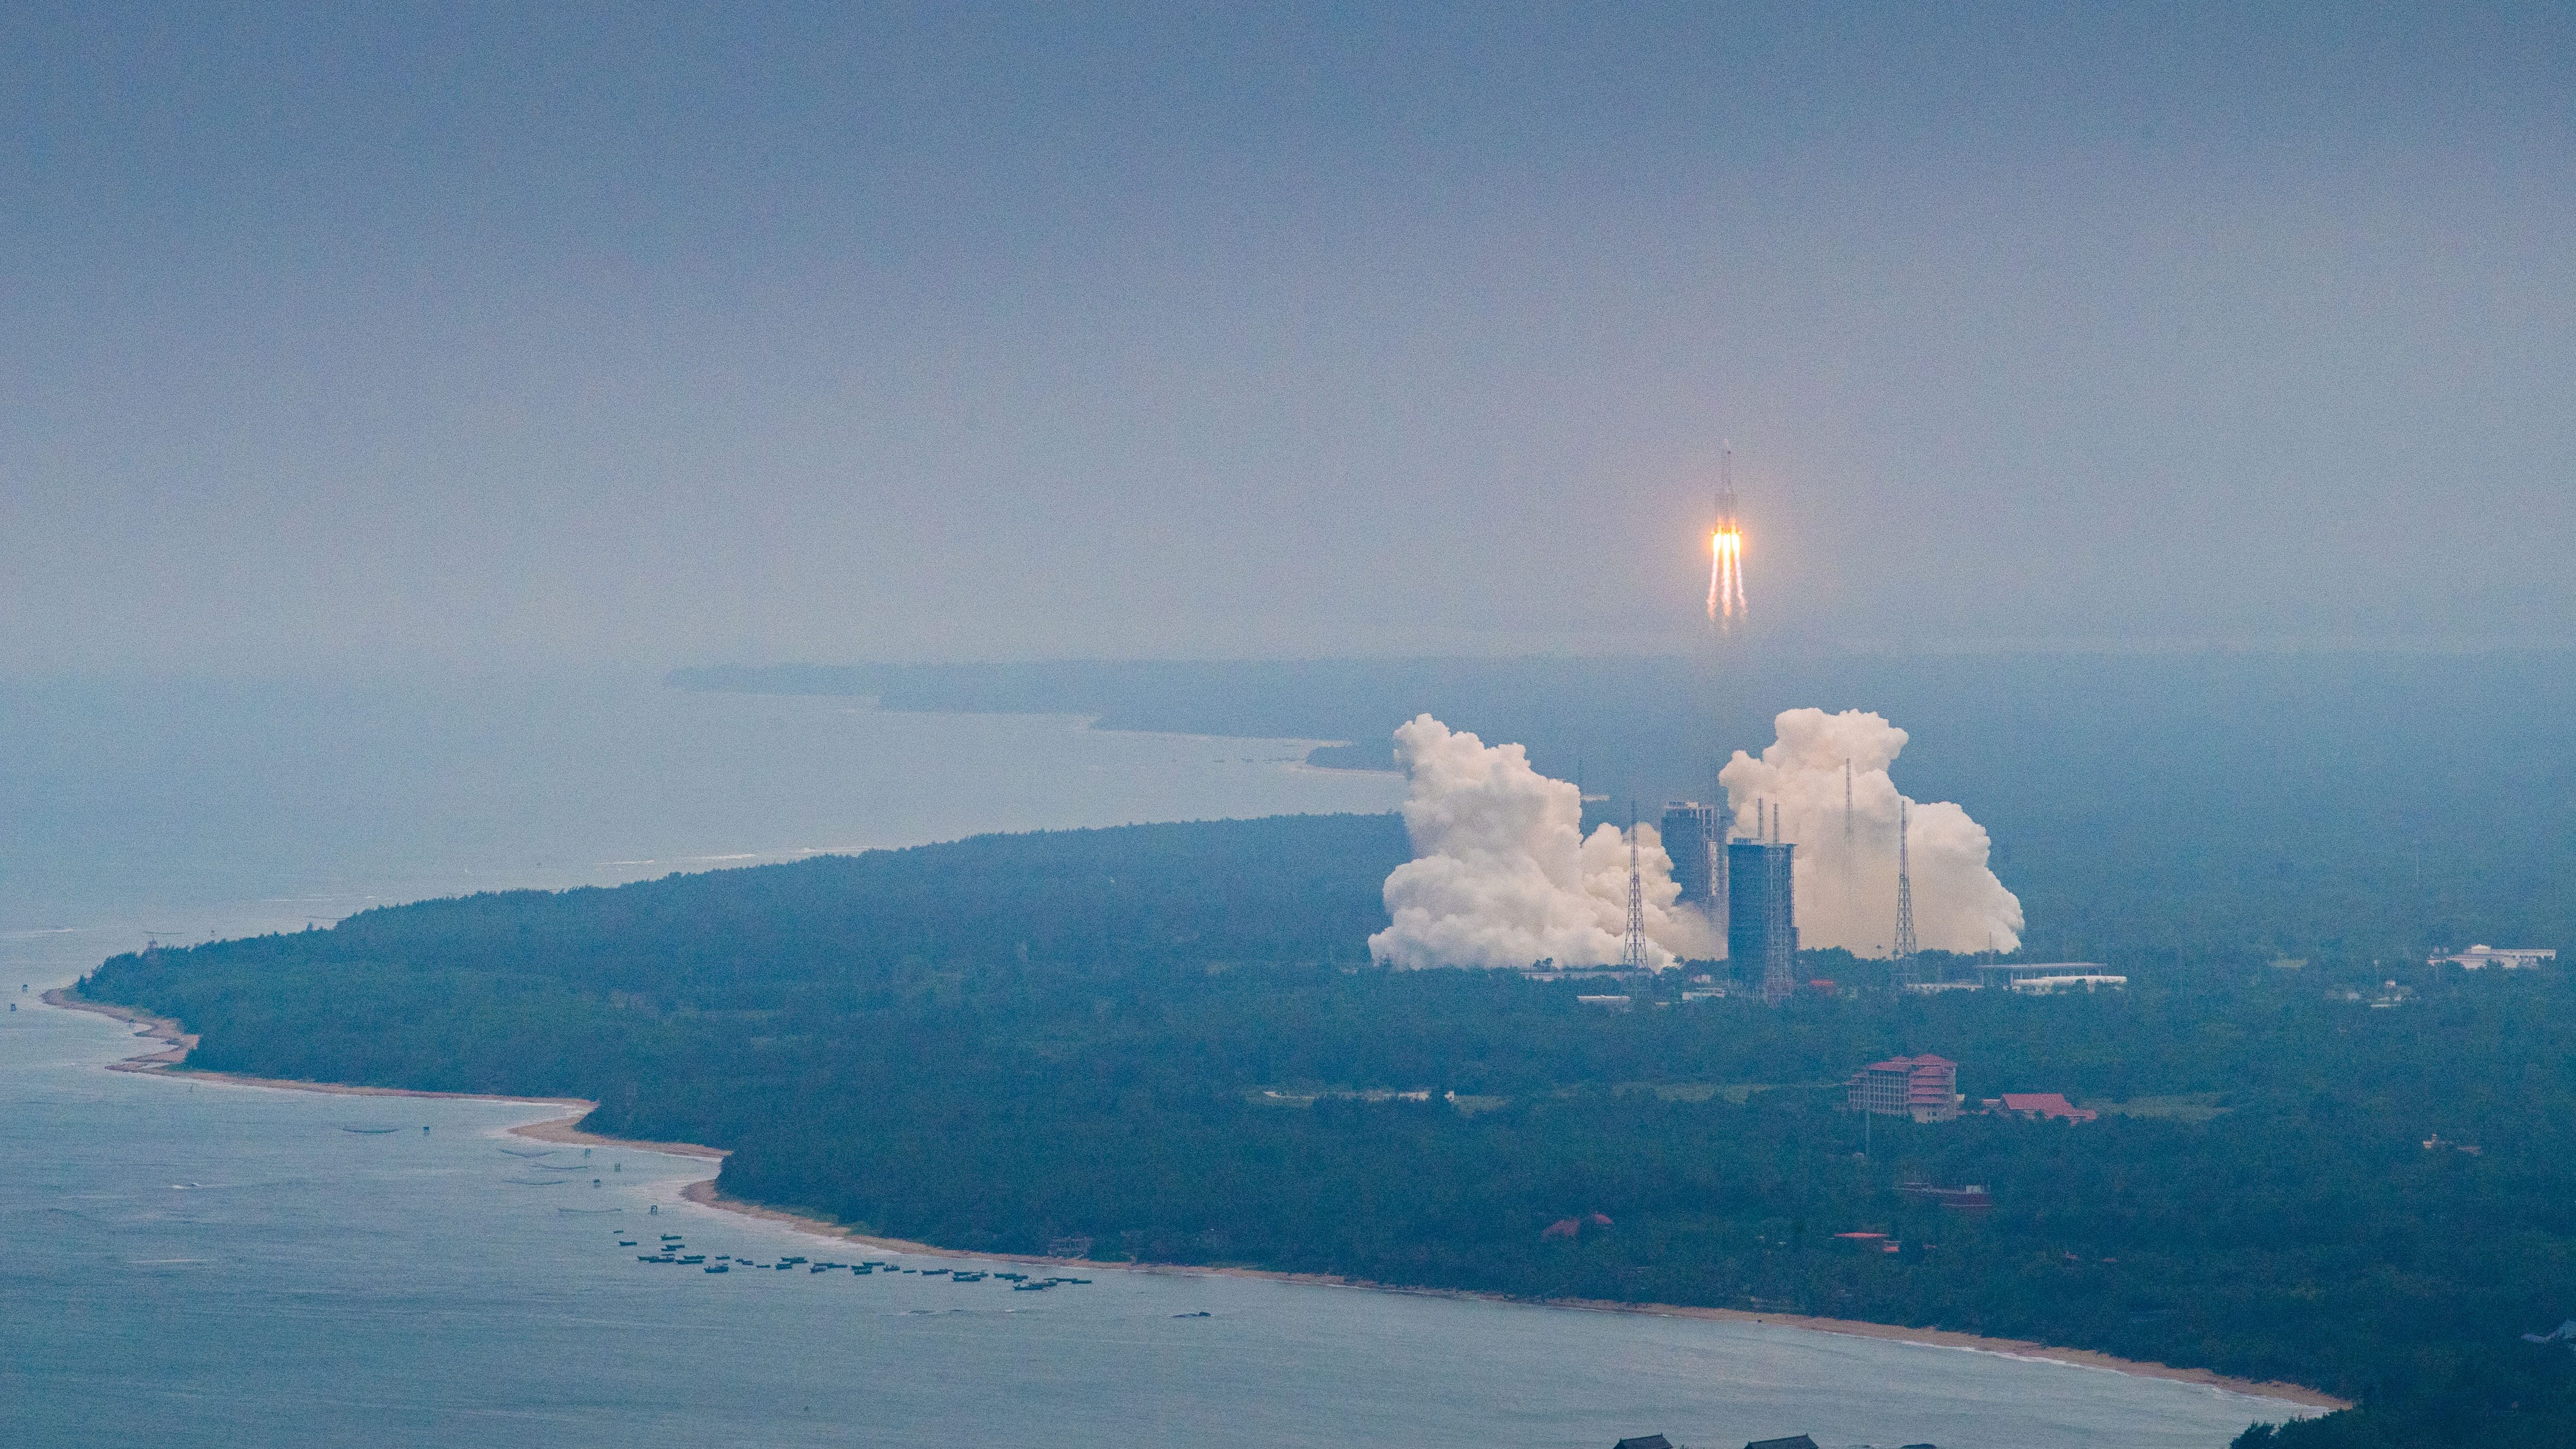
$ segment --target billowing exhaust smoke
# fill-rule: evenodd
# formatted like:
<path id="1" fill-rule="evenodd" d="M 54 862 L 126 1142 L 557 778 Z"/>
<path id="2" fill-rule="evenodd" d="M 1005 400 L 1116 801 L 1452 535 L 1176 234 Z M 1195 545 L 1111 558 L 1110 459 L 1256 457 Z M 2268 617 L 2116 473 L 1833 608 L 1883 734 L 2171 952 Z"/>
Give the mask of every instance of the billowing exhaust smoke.
<path id="1" fill-rule="evenodd" d="M 1898 794 L 1888 770 L 1909 737 L 1877 714 L 1854 710 L 1831 715 L 1813 707 L 1782 712 L 1775 718 L 1776 741 L 1756 759 L 1739 750 L 1719 776 L 1750 837 L 1755 801 L 1779 813 L 1779 838 L 1796 844 L 1794 871 L 1795 908 L 1801 946 L 1845 948 L 1862 955 L 1887 956 L 1893 944 L 1897 869 Z M 2020 903 L 1989 869 L 1989 836 L 1957 803 L 1909 803 L 1908 855 L 1918 947 L 1963 952 L 2016 949 L 2024 922 Z"/>
<path id="2" fill-rule="evenodd" d="M 1395 731 L 1396 754 L 1412 781 L 1402 811 L 1416 858 L 1390 873 L 1383 894 L 1393 925 L 1369 939 L 1373 957 L 1392 966 L 1526 968 L 1546 960 L 1560 967 L 1616 965 L 1624 945 L 1630 854 L 1626 836 L 1606 823 L 1584 838 L 1578 787 L 1537 774 L 1519 744 L 1490 745 L 1423 714 Z M 1669 859 L 1652 827 L 1640 824 L 1637 843 L 1649 961 L 1660 970 L 1678 957 L 1709 958 L 1718 954 L 1717 934 L 1698 913 L 1680 905 Z"/>

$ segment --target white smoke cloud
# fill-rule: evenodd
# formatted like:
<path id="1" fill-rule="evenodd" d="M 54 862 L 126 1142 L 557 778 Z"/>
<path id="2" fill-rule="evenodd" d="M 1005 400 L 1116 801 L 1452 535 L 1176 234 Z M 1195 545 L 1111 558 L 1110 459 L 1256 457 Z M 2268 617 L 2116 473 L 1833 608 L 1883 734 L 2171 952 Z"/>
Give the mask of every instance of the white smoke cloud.
<path id="1" fill-rule="evenodd" d="M 1390 873 L 1383 891 L 1393 924 L 1368 942 L 1375 959 L 1406 969 L 1451 966 L 1523 968 L 1545 959 L 1562 966 L 1612 965 L 1620 961 L 1625 931 L 1630 845 L 1618 828 L 1606 824 L 1583 837 L 1578 787 L 1534 772 L 1520 744 L 1486 745 L 1473 733 L 1455 732 L 1425 713 L 1395 731 L 1396 753 L 1412 780 L 1402 810 L 1416 858 Z M 1654 828 L 1640 823 L 1637 838 L 1648 955 L 1658 970 L 1680 957 L 1705 958 L 1717 955 L 1716 935 L 1695 911 L 1676 904 L 1680 890 Z"/>
<path id="2" fill-rule="evenodd" d="M 1719 775 L 1745 836 L 1755 835 L 1755 804 L 1779 808 L 1779 839 L 1796 844 L 1794 890 L 1801 946 L 1843 947 L 1862 955 L 1886 956 L 1893 946 L 1896 901 L 1898 793 L 1888 771 L 1909 736 L 1877 714 L 1854 710 L 1832 715 L 1807 707 L 1776 716 L 1777 740 L 1756 759 L 1739 750 Z M 2019 901 L 1989 869 L 1989 835 L 1956 803 L 1909 803 L 1908 861 L 1919 947 L 1966 952 L 2015 949 L 2024 921 Z M 1845 763 L 1851 767 L 1850 829 L 1845 826 Z"/>

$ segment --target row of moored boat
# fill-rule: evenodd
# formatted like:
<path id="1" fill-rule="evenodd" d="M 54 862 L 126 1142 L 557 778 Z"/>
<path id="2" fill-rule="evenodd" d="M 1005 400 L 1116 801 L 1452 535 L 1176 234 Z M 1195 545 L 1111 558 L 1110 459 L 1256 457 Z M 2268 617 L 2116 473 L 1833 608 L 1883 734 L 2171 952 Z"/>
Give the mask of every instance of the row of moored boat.
<path id="1" fill-rule="evenodd" d="M 956 1269 L 911 1269 L 881 1259 L 851 1263 L 812 1260 L 797 1254 L 771 1261 L 729 1254 L 706 1255 L 689 1253 L 682 1234 L 662 1234 L 652 1251 L 638 1253 L 637 1260 L 644 1263 L 701 1266 L 705 1273 L 727 1273 L 737 1269 L 760 1271 L 793 1271 L 801 1267 L 811 1275 L 845 1270 L 856 1276 L 911 1274 L 927 1278 L 946 1277 L 953 1283 L 966 1284 L 990 1280 L 1009 1284 L 1013 1291 L 1036 1292 L 1068 1285 L 1088 1285 L 1090 1279 L 1054 1276 L 1038 1278 L 1018 1272 Z M 643 1247 L 640 1239 L 618 1238 L 619 1247 Z"/>

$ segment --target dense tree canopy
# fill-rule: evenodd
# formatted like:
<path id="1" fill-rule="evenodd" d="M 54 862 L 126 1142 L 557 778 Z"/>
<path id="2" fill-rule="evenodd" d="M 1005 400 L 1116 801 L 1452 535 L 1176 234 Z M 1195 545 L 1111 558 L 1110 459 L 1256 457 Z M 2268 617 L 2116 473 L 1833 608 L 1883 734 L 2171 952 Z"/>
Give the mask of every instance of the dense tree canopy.
<path id="1" fill-rule="evenodd" d="M 598 1099 L 594 1131 L 726 1145 L 726 1190 L 904 1236 L 981 1249 L 1034 1250 L 1083 1239 L 1094 1257 L 1241 1263 L 1509 1293 L 1763 1307 L 2026 1337 L 2330 1388 L 2369 1407 L 2274 1435 L 2278 1444 L 2565 1443 L 2576 1420 L 2576 1355 L 2520 1339 L 2576 1313 L 2576 991 L 2561 973 L 2408 973 L 2401 986 L 2183 958 L 2113 994 L 2053 998 L 1851 990 L 1768 1008 L 1743 995 L 1681 1001 L 1676 978 L 1630 988 L 1632 1011 L 1581 1006 L 1577 987 L 1504 973 L 1383 971 L 1364 964 L 1383 874 L 1406 853 L 1392 818 L 1333 816 L 1002 837 L 558 894 L 519 891 L 366 912 L 331 929 L 115 958 L 86 980 L 89 995 L 176 1015 L 204 1037 L 192 1066 L 277 1077 Z M 1859 1120 L 1836 1085 L 1862 1063 L 1902 1051 L 1955 1058 L 1966 1095 L 2053 1090 L 2107 1109 L 2096 1122 Z M 1966 1214 L 1899 1191 L 1906 1181 L 1989 1187 L 1993 1210 Z M 1876 967 L 1841 957 L 1818 967 L 1869 987 Z M 1883 1232 L 1898 1251 L 1835 1236 Z"/>

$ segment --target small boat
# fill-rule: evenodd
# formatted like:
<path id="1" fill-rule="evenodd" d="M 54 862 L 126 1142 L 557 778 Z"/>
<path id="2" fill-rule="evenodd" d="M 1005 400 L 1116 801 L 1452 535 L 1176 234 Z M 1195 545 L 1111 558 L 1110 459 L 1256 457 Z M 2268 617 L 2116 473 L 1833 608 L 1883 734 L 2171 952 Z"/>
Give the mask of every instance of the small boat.
<path id="1" fill-rule="evenodd" d="M 1171 1316 L 1176 1319 L 1201 1319 L 1213 1317 L 1211 1313 L 1205 1310 L 1195 1312 L 1175 1314 Z"/>
<path id="2" fill-rule="evenodd" d="M 503 1181 L 513 1185 L 534 1186 L 544 1186 L 548 1187 L 565 1185 L 565 1179 L 504 1179 Z"/>
<path id="3" fill-rule="evenodd" d="M 708 1265 L 704 1268 L 705 1272 L 711 1274 L 722 1274 L 730 1271 L 730 1265 L 719 1263 Z"/>
<path id="4" fill-rule="evenodd" d="M 623 1209 L 614 1207 L 591 1209 L 581 1209 L 566 1207 L 559 1207 L 558 1212 L 563 1214 L 582 1215 L 603 1215 L 620 1213 Z"/>
<path id="5" fill-rule="evenodd" d="M 377 1127 L 342 1125 L 341 1130 L 348 1133 L 363 1135 L 384 1135 L 394 1133 L 401 1129 L 394 1127 Z"/>
<path id="6" fill-rule="evenodd" d="M 706 1262 L 706 1255 L 687 1255 L 679 1257 L 679 1261 L 685 1264 L 701 1264 Z"/>
<path id="7" fill-rule="evenodd" d="M 497 1149 L 505 1154 L 516 1157 L 533 1159 L 553 1154 L 556 1149 L 529 1149 L 504 1146 Z"/>

